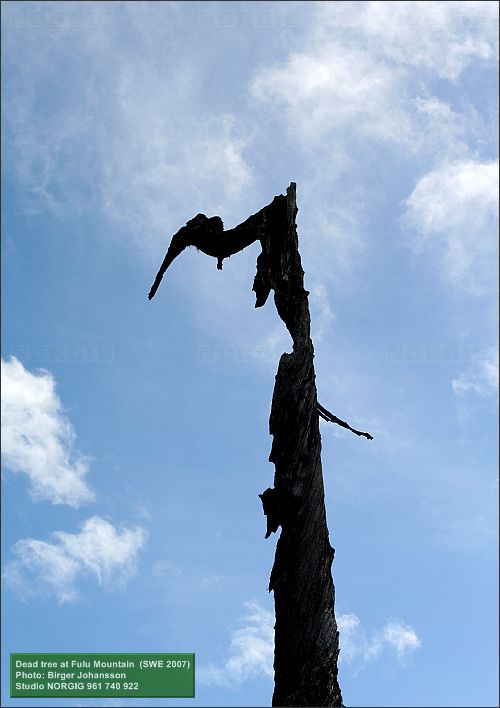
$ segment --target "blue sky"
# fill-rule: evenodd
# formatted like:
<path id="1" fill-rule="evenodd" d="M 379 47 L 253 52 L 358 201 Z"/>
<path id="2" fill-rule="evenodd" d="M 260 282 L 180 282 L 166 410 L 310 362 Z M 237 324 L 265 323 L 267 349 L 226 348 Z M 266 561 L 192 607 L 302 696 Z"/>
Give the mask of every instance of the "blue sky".
<path id="1" fill-rule="evenodd" d="M 172 266 L 152 303 L 146 297 L 172 234 L 198 212 L 218 216 L 231 228 L 297 182 L 299 241 L 310 302 L 319 400 L 338 416 L 375 435 L 372 443 L 322 422 L 323 464 L 341 646 L 340 679 L 346 706 L 498 706 L 498 443 L 498 5 L 493 2 L 140 2 L 5 2 L 2 6 L 3 50 L 3 644 L 2 668 L 6 677 L 9 652 L 197 652 L 197 696 L 188 706 L 270 705 L 272 690 L 272 598 L 266 590 L 277 537 L 264 540 L 265 522 L 258 494 L 273 483 L 268 417 L 277 363 L 291 341 L 271 302 L 256 311 L 252 286 L 258 245 L 226 261 L 222 272 L 203 254 L 187 250 Z M 50 700 L 50 705 L 127 706 L 127 700 Z M 176 705 L 176 700 L 143 700 L 133 705 Z M 4 681 L 2 705 L 15 705 Z"/>

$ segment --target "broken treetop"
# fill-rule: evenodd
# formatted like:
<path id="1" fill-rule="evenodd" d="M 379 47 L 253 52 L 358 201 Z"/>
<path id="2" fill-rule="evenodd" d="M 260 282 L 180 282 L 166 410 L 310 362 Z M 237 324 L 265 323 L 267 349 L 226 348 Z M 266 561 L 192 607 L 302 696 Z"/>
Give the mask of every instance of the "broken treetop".
<path id="1" fill-rule="evenodd" d="M 209 218 L 201 213 L 192 219 L 173 236 L 168 250 L 148 296 L 152 300 L 166 271 L 172 262 L 187 246 L 194 246 L 205 254 L 217 259 L 217 268 L 222 269 L 223 259 L 237 253 L 257 240 L 261 242 L 262 250 L 257 259 L 257 271 L 252 288 L 256 295 L 255 307 L 261 307 L 267 300 L 271 289 L 274 290 L 276 308 L 292 337 L 294 350 L 305 347 L 313 353 L 313 347 L 310 336 L 310 317 L 307 297 L 309 293 L 303 286 L 304 276 L 299 252 L 295 221 L 297 212 L 296 201 L 296 185 L 293 181 L 287 189 L 287 195 L 277 195 L 271 203 L 232 229 L 224 230 L 222 219 L 217 216 Z M 356 430 L 317 403 L 317 412 L 324 419 L 339 425 L 358 435 L 373 439 L 370 434 Z"/>
<path id="2" fill-rule="evenodd" d="M 264 305 L 272 288 L 275 293 L 276 306 L 292 337 L 295 346 L 300 342 L 304 345 L 310 342 L 310 321 L 306 298 L 309 293 L 303 287 L 303 271 L 301 265 L 296 233 L 294 226 L 297 211 L 295 198 L 296 186 L 292 181 L 285 195 L 276 196 L 271 203 L 232 229 L 224 230 L 222 219 L 217 216 L 209 218 L 200 213 L 192 219 L 173 236 L 167 252 L 148 297 L 153 298 L 167 269 L 175 258 L 188 246 L 194 246 L 207 255 L 217 258 L 217 268 L 222 269 L 223 260 L 239 252 L 257 240 L 261 243 L 262 251 L 257 260 L 257 271 L 252 288 L 256 294 L 256 308 Z M 298 317 L 297 306 L 301 311 Z M 290 243 L 290 238 L 296 242 Z"/>

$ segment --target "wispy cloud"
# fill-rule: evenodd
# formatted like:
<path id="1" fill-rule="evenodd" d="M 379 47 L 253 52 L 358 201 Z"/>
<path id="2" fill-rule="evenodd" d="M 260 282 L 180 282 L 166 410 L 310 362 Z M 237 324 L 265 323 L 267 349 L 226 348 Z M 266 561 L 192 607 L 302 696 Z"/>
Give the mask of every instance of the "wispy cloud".
<path id="1" fill-rule="evenodd" d="M 30 481 L 30 493 L 35 500 L 48 500 L 55 504 L 66 504 L 76 507 L 93 499 L 94 495 L 85 482 L 88 466 L 86 459 L 75 447 L 75 435 L 72 425 L 65 415 L 57 393 L 54 379 L 50 372 L 43 370 L 31 373 L 13 356 L 7 361 L 2 360 L 1 366 L 2 378 L 2 398 L 3 456 L 6 466 L 13 471 L 26 474 Z"/>
<path id="2" fill-rule="evenodd" d="M 338 3 L 321 3 L 322 26 L 320 31 L 323 36 L 340 32 L 348 34 L 353 41 L 363 44 L 374 55 L 407 67 L 417 67 L 434 72 L 441 78 L 455 80 L 472 61 L 493 60 L 498 56 L 498 5 L 489 1 L 468 2 L 455 1 L 435 2 L 402 0 L 389 3 L 382 1 Z"/>
<path id="3" fill-rule="evenodd" d="M 284 64 L 264 69 L 255 79 L 252 88 L 255 98 L 284 111 L 289 130 L 300 139 L 303 145 L 318 147 L 328 137 L 355 123 L 357 133 L 377 139 L 392 140 L 408 130 L 408 121 L 391 98 L 397 91 L 399 71 L 386 65 L 374 63 L 369 54 L 359 48 L 345 45 L 337 39 L 330 39 L 314 44 L 313 48 L 291 54 Z"/>
<path id="4" fill-rule="evenodd" d="M 220 588 L 223 581 L 223 579 L 221 576 L 214 574 L 205 575 L 201 578 L 200 585 L 200 589 L 204 591 L 212 591 Z"/>
<path id="5" fill-rule="evenodd" d="M 313 264 L 319 277 L 326 284 L 333 274 L 348 282 L 370 252 L 370 238 L 376 237 L 369 220 L 388 196 L 379 185 L 385 180 L 384 169 L 374 169 L 381 160 L 393 160 L 414 170 L 414 164 L 427 165 L 430 171 L 438 163 L 477 160 L 478 149 L 493 145 L 487 122 L 464 93 L 459 104 L 450 98 L 436 95 L 436 78 L 453 83 L 472 62 L 494 66 L 497 53 L 497 36 L 494 19 L 498 11 L 489 3 L 419 2 L 351 2 L 347 3 L 316 3 L 302 34 L 288 55 L 258 70 L 250 86 L 251 96 L 267 117 L 275 120 L 276 129 L 286 134 L 307 167 L 301 176 L 301 196 L 307 200 L 309 215 L 300 215 L 302 229 L 314 237 L 310 248 L 306 240 L 301 244 L 309 262 Z"/>
<path id="6" fill-rule="evenodd" d="M 230 644 L 229 656 L 222 666 L 207 665 L 197 669 L 197 678 L 204 684 L 214 684 L 224 686 L 238 685 L 255 676 L 273 677 L 274 638 L 274 617 L 273 613 L 265 609 L 258 602 L 250 602 L 245 604 L 247 611 L 245 619 L 246 624 L 232 633 Z"/>
<path id="7" fill-rule="evenodd" d="M 496 285 L 496 265 L 498 258 L 498 192 L 499 186 L 498 161 L 482 162 L 469 160 L 442 164 L 420 178 L 406 203 L 407 209 L 405 221 L 414 228 L 415 237 L 412 244 L 417 252 L 423 253 L 435 263 L 444 279 L 455 288 L 476 295 L 489 294 Z"/>
<path id="8" fill-rule="evenodd" d="M 58 13 L 52 3 L 46 3 L 30 23 L 31 6 L 6 9 L 9 72 L 16 75 L 15 87 L 9 88 L 5 114 L 10 150 L 8 159 L 20 183 L 28 210 L 48 210 L 64 218 L 92 208 L 117 225 L 136 249 L 148 250 L 163 234 L 175 231 L 198 210 L 218 212 L 222 204 L 234 203 L 252 183 L 252 170 L 244 155 L 254 128 L 236 119 L 229 109 L 214 110 L 204 91 L 209 68 L 195 56 L 173 50 L 179 27 L 190 20 L 180 15 L 174 3 L 161 3 L 159 7 L 145 6 L 141 12 L 125 3 L 109 6 L 102 14 L 107 23 L 96 25 L 94 3 L 77 3 L 77 21 L 70 21 L 76 12 Z M 37 63 L 27 61 L 26 46 L 37 55 Z M 63 91 L 56 88 L 62 83 L 60 62 L 65 61 Z M 23 19 L 23 32 L 15 30 Z M 124 22 L 125 36 L 119 29 Z"/>
<path id="9" fill-rule="evenodd" d="M 499 353 L 498 348 L 491 348 L 487 356 L 481 360 L 475 361 L 468 371 L 462 373 L 455 379 L 452 382 L 453 391 L 458 395 L 462 396 L 466 394 L 473 393 L 482 396 L 487 396 L 493 394 L 498 393 L 499 383 Z"/>
<path id="10" fill-rule="evenodd" d="M 368 663 L 379 657 L 385 648 L 394 651 L 400 664 L 404 665 L 408 657 L 412 652 L 421 647 L 421 641 L 412 627 L 403 622 L 395 620 L 390 620 L 379 630 L 374 631 L 370 636 L 368 636 L 358 616 L 352 613 L 338 615 L 337 620 L 340 638 L 340 661 L 345 662 L 352 666 L 357 674 Z"/>
<path id="11" fill-rule="evenodd" d="M 424 154 L 432 160 L 467 159 L 470 139 L 484 133 L 480 117 L 470 105 L 453 106 L 433 95 L 435 76 L 455 81 L 472 61 L 493 62 L 496 55 L 495 4 L 486 2 L 351 2 L 347 3 L 313 3 L 300 17 L 301 28 L 289 53 L 281 45 L 248 73 L 231 101 L 219 102 L 211 80 L 221 53 L 216 35 L 184 52 L 175 52 L 171 41 L 191 18 L 173 3 L 146 6 L 138 13 L 134 5 L 108 5 L 97 19 L 95 3 L 79 4 L 77 16 L 66 8 L 60 16 L 51 2 L 36 8 L 48 20 L 29 23 L 26 10 L 6 11 L 5 23 L 24 20 L 23 33 L 7 32 L 9 69 L 16 74 L 15 92 L 7 87 L 6 122 L 13 147 L 9 158 L 32 202 L 63 215 L 92 206 L 112 221 L 135 248 L 159 257 L 165 238 L 196 213 L 222 214 L 230 226 L 247 215 L 248 203 L 254 204 L 261 181 L 256 179 L 261 158 L 272 179 L 285 151 L 293 155 L 293 178 L 300 180 L 300 200 L 307 200 L 309 215 L 301 225 L 308 268 L 316 268 L 320 289 L 334 271 L 340 280 L 363 260 L 366 205 L 375 202 L 370 150 L 373 145 L 396 148 L 401 158 Z M 40 97 L 50 97 L 60 79 L 60 63 L 69 51 L 79 59 L 66 65 L 67 87 L 44 104 Z M 200 14 L 191 22 L 189 38 L 207 29 Z M 118 29 L 117 14 L 124 18 L 132 42 Z M 278 141 L 266 131 L 271 123 L 280 132 Z M 237 7 L 226 13 L 238 27 Z M 200 270 L 193 266 L 194 277 L 200 287 Z M 22 51 L 18 42 L 31 46 L 31 52 Z M 287 187 L 280 175 L 278 192 Z M 36 52 L 36 66 L 27 58 Z M 50 43 L 45 37 L 50 23 Z"/>
<path id="12" fill-rule="evenodd" d="M 199 679 L 202 683 L 219 685 L 228 687 L 238 685 L 256 675 L 272 678 L 273 674 L 274 644 L 274 613 L 264 609 L 258 602 L 246 603 L 247 612 L 245 625 L 231 633 L 229 656 L 222 666 L 207 665 L 200 668 L 197 673 Z M 383 627 L 368 636 L 356 614 L 338 614 L 337 621 L 340 635 L 341 659 L 353 667 L 356 674 L 369 662 L 381 656 L 384 650 L 389 650 L 394 652 L 401 666 L 404 666 L 410 654 L 421 646 L 421 641 L 412 627 L 400 620 L 388 620 Z"/>
<path id="13" fill-rule="evenodd" d="M 61 531 L 53 532 L 53 541 L 42 541 L 30 538 L 20 540 L 13 545 L 12 551 L 16 558 L 7 564 L 4 575 L 7 582 L 18 595 L 25 600 L 43 595 L 48 593 L 55 596 L 59 602 L 75 601 L 78 596 L 77 581 L 88 576 L 92 577 L 101 585 L 111 587 L 122 585 L 134 571 L 139 550 L 143 547 L 147 537 L 146 531 L 142 527 L 128 528 L 117 528 L 104 519 L 94 516 L 84 522 L 80 532 L 73 534 Z"/>
<path id="14" fill-rule="evenodd" d="M 499 12 L 492 3 L 434 2 L 406 2 L 318 3 L 304 34 L 303 46 L 289 55 L 286 61 L 262 69 L 253 80 L 252 91 L 257 100 L 279 109 L 284 116 L 289 129 L 306 146 L 329 148 L 350 139 L 350 153 L 360 139 L 420 149 L 426 145 L 420 134 L 425 123 L 427 133 L 436 131 L 443 137 L 446 133 L 455 134 L 461 119 L 449 106 L 432 95 L 428 80 L 435 76 L 455 81 L 472 60 L 494 61 L 499 51 L 495 19 Z M 437 141 L 432 141 L 433 148 L 442 151 Z M 418 82 L 414 77 L 418 69 Z"/>
<path id="15" fill-rule="evenodd" d="M 318 284 L 311 290 L 310 297 L 310 302 L 312 321 L 311 323 L 312 335 L 315 342 L 321 342 L 328 334 L 335 316 L 331 307 L 326 286 Z"/>

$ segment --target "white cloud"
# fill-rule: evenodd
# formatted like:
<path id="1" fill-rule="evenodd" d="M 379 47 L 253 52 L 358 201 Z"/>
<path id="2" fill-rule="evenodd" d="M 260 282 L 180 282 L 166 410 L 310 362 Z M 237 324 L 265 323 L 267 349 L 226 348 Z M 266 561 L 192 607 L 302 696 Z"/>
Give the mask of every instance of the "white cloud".
<path id="1" fill-rule="evenodd" d="M 12 550 L 16 558 L 7 564 L 4 577 L 13 589 L 24 599 L 42 596 L 47 593 L 55 595 L 59 602 L 74 601 L 78 598 L 77 581 L 87 576 L 94 577 L 100 585 L 113 586 L 123 584 L 134 571 L 138 553 L 145 543 L 147 535 L 145 530 L 141 527 L 118 529 L 109 522 L 97 516 L 85 520 L 79 533 L 72 534 L 60 531 L 52 533 L 54 540 L 50 542 L 27 538 L 14 543 Z"/>
<path id="2" fill-rule="evenodd" d="M 331 203 L 342 209 L 347 191 L 338 178 L 373 159 L 366 151 L 366 144 L 394 145 L 407 156 L 423 151 L 437 158 L 457 159 L 467 154 L 467 137 L 479 130 L 480 118 L 473 112 L 460 114 L 432 94 L 421 71 L 417 81 L 413 70 L 425 67 L 439 75 L 455 77 L 475 58 L 491 60 L 495 53 L 495 3 L 406 2 L 315 3 L 300 16 L 292 53 L 281 57 L 277 46 L 271 65 L 261 65 L 253 79 L 231 87 L 220 103 L 211 96 L 219 97 L 211 81 L 220 55 L 217 36 L 206 37 L 203 47 L 190 45 L 180 53 L 174 40 L 190 15 L 172 4 L 137 12 L 134 4 L 107 8 L 97 26 L 92 4 L 78 5 L 78 23 L 70 10 L 51 22 L 55 10 L 46 2 L 47 23 L 26 21 L 20 48 L 18 32 L 8 31 L 7 57 L 16 73 L 15 93 L 8 98 L 7 122 L 14 146 L 11 159 L 26 190 L 31 188 L 32 202 L 63 214 L 92 206 L 114 221 L 137 248 L 158 254 L 159 244 L 197 211 L 224 214 L 226 221 L 246 216 L 253 189 L 259 187 L 248 153 L 252 146 L 255 164 L 281 162 L 279 149 L 286 142 L 267 130 L 274 117 L 285 122 L 294 144 L 286 147 L 293 154 L 298 144 L 315 150 L 313 164 L 303 172 L 294 160 L 303 196 L 312 182 L 323 182 L 322 198 L 307 195 L 309 207 L 318 218 L 311 226 L 317 235 L 332 218 Z M 326 255 L 351 266 L 358 260 L 361 237 L 335 244 Z M 51 105 L 39 102 L 60 82 L 60 62 L 70 54 L 78 58 L 67 66 L 68 84 Z M 359 233 L 359 200 L 348 205 L 352 233 Z M 118 31 L 117 13 L 125 13 L 132 41 L 123 52 L 127 37 Z M 28 60 L 32 52 L 37 54 L 36 65 Z M 240 58 L 254 68 L 244 52 Z M 373 202 L 373 183 L 370 179 L 370 198 Z M 27 42 L 33 51 L 22 51 Z M 45 36 L 50 23 L 50 42 Z M 366 190 L 361 178 L 359 190 Z"/>
<path id="3" fill-rule="evenodd" d="M 8 70 L 16 75 L 15 90 L 8 94 L 6 118 L 9 134 L 9 159 L 30 198 L 30 208 L 47 208 L 61 215 L 99 207 L 107 217 L 120 222 L 121 228 L 143 248 L 199 210 L 216 213 L 235 208 L 253 184 L 253 171 L 245 153 L 259 136 L 255 123 L 241 114 L 240 85 L 232 105 L 211 100 L 210 91 L 217 38 L 207 37 L 203 55 L 194 50 L 179 52 L 174 38 L 189 17 L 172 4 L 138 12 L 134 5 L 120 5 L 97 12 L 91 3 L 79 4 L 75 11 L 58 12 L 47 2 L 30 24 L 28 11 L 16 6 L 5 13 Z M 411 67 L 429 67 L 440 75 L 456 77 L 473 58 L 491 59 L 495 54 L 495 3 L 470 2 L 406 2 L 317 3 L 303 15 L 304 25 L 294 49 L 284 61 L 262 68 L 251 83 L 251 95 L 285 113 L 291 132 L 325 151 L 324 135 L 333 138 L 325 152 L 331 156 L 334 145 L 342 162 L 341 130 L 348 132 L 349 140 L 363 138 L 398 144 L 422 141 L 422 126 L 411 93 L 420 93 L 422 84 L 406 74 Z M 434 131 L 456 133 L 458 120 L 450 110 L 433 114 Z M 130 39 L 119 31 L 118 13 L 125 16 Z M 65 84 L 61 86 L 61 61 L 66 60 Z M 37 63 L 28 61 L 32 52 L 37 54 Z M 22 20 L 23 32 L 15 31 Z"/>
<path id="4" fill-rule="evenodd" d="M 210 665 L 197 669 L 197 677 L 204 684 L 214 684 L 224 686 L 239 684 L 256 675 L 264 676 L 269 678 L 273 678 L 274 638 L 274 617 L 273 613 L 265 609 L 256 602 L 246 603 L 247 613 L 245 619 L 247 623 L 244 627 L 236 630 L 232 633 L 230 645 L 230 656 L 221 667 Z"/>
<path id="5" fill-rule="evenodd" d="M 305 285 L 311 292 L 310 302 L 311 308 L 322 302 L 320 308 L 326 316 L 326 320 L 331 319 L 322 307 L 327 305 L 328 293 L 324 283 L 335 282 L 345 288 L 356 287 L 353 277 L 353 266 L 364 261 L 366 253 L 365 234 L 368 227 L 365 216 L 366 207 L 361 195 L 347 195 L 344 191 L 333 206 L 327 194 L 319 196 L 315 188 L 309 189 L 307 193 L 300 198 L 307 204 L 308 213 L 303 216 L 304 228 L 299 228 L 300 245 L 304 260 L 309 266 Z M 324 282 L 311 282 L 311 273 Z"/>
<path id="6" fill-rule="evenodd" d="M 386 644 L 395 650 L 399 660 L 403 664 L 408 654 L 416 649 L 421 647 L 421 641 L 411 626 L 404 623 L 396 621 L 389 621 L 384 627 L 378 641 Z"/>
<path id="7" fill-rule="evenodd" d="M 376 56 L 410 67 L 426 68 L 443 78 L 455 80 L 472 60 L 494 60 L 498 55 L 498 6 L 496 2 L 480 1 L 467 2 L 459 1 L 431 2 L 427 0 L 416 1 L 402 0 L 388 3 L 384 1 L 370 2 L 320 3 L 320 13 L 321 21 L 318 33 L 324 36 L 333 32 L 347 34 L 350 40 L 364 45 Z"/>
<path id="8" fill-rule="evenodd" d="M 414 228 L 415 234 L 413 245 L 417 252 L 422 252 L 436 263 L 445 279 L 456 288 L 472 294 L 488 294 L 496 284 L 496 265 L 498 258 L 498 192 L 499 186 L 498 161 L 482 162 L 467 160 L 454 162 L 445 162 L 419 179 L 406 204 L 405 222 Z"/>
<path id="9" fill-rule="evenodd" d="M 105 215 L 120 223 L 136 240 L 136 245 L 142 247 L 165 242 L 165 234 L 173 233 L 196 212 L 221 213 L 224 203 L 233 201 L 252 181 L 251 171 L 243 155 L 248 139 L 243 136 L 230 115 L 221 115 L 206 121 L 198 120 L 194 115 L 186 115 L 181 130 L 171 114 L 174 101 L 170 86 L 160 84 L 153 97 L 145 95 L 146 89 L 138 73 L 131 70 L 132 76 L 124 89 L 124 111 L 115 113 L 110 109 L 115 134 L 111 141 L 103 136 L 99 143 L 99 159 L 102 167 L 99 187 L 101 206 Z M 193 105 L 192 114 L 197 112 Z"/>
<path id="10" fill-rule="evenodd" d="M 395 99 L 400 71 L 387 65 L 375 63 L 370 55 L 361 49 L 347 46 L 337 41 L 328 40 L 309 50 L 291 54 L 284 65 L 265 69 L 255 78 L 252 88 L 254 96 L 261 101 L 284 108 L 289 127 L 293 134 L 298 135 L 303 143 L 317 147 L 323 143 L 326 135 L 335 137 L 342 128 L 350 130 L 355 126 L 356 134 L 386 141 L 399 140 L 409 132 L 408 119 Z"/>
<path id="11" fill-rule="evenodd" d="M 358 149 L 358 140 L 403 146 L 411 153 L 425 149 L 442 155 L 445 150 L 465 150 L 464 133 L 471 128 L 469 116 L 457 114 L 446 104 L 430 94 L 426 82 L 436 76 L 455 80 L 474 58 L 493 61 L 498 53 L 495 16 L 499 13 L 495 3 L 441 2 L 405 2 L 317 3 L 300 50 L 292 52 L 284 62 L 260 70 L 252 85 L 253 95 L 263 103 L 284 113 L 289 130 L 305 146 L 318 148 L 330 155 L 344 148 L 349 154 Z"/>
<path id="12" fill-rule="evenodd" d="M 71 424 L 64 414 L 61 402 L 56 392 L 56 384 L 50 372 L 42 370 L 34 373 L 29 372 L 14 356 L 7 361 L 2 360 L 1 366 L 2 380 L 2 418 L 3 438 L 2 453 L 6 466 L 13 471 L 26 474 L 30 481 L 30 493 L 35 500 L 49 500 L 54 504 L 66 504 L 76 507 L 95 498 L 84 479 L 88 469 L 87 461 L 75 447 L 75 434 Z"/>
<path id="13" fill-rule="evenodd" d="M 368 638 L 358 616 L 352 613 L 338 615 L 337 620 L 340 638 L 340 661 L 354 665 L 357 674 L 368 662 L 378 658 L 385 648 L 394 650 L 400 663 L 404 665 L 409 654 L 421 646 L 421 642 L 414 629 L 402 621 L 390 620 L 380 629 L 376 631 Z"/>
<path id="14" fill-rule="evenodd" d="M 499 353 L 498 348 L 492 348 L 486 357 L 475 362 L 468 371 L 462 373 L 455 379 L 452 382 L 453 391 L 460 396 L 469 393 L 473 393 L 485 396 L 498 393 L 499 385 Z"/>
<path id="15" fill-rule="evenodd" d="M 451 105 L 433 95 L 426 89 L 421 89 L 420 93 L 407 104 L 407 109 L 412 115 L 413 129 L 410 146 L 412 155 L 422 154 L 430 156 L 434 163 L 438 159 L 455 160 L 462 159 L 469 154 L 469 145 L 480 144 L 485 142 L 484 138 L 488 131 L 481 116 L 472 104 L 466 103 L 461 107 L 461 112 L 452 109 Z"/>
<path id="16" fill-rule="evenodd" d="M 472 209 L 471 220 L 483 222 L 486 213 L 497 210 L 498 204 L 498 161 L 484 163 L 467 161 L 454 163 L 445 163 L 420 179 L 408 201 L 408 205 L 422 231 L 426 234 L 442 232 L 450 228 L 462 227 Z"/>
<path id="17" fill-rule="evenodd" d="M 230 656 L 222 666 L 206 665 L 196 672 L 201 683 L 225 686 L 237 685 L 256 675 L 273 678 L 274 642 L 274 614 L 263 608 L 257 602 L 245 603 L 248 610 L 246 618 L 247 624 L 232 633 L 230 645 Z M 340 637 L 340 660 L 354 666 L 356 673 L 369 662 L 380 656 L 385 648 L 394 651 L 401 665 L 404 665 L 410 653 L 421 647 L 421 641 L 412 627 L 403 622 L 389 619 L 381 629 L 376 631 L 368 638 L 357 615 L 351 613 L 337 615 L 337 621 Z"/>
<path id="18" fill-rule="evenodd" d="M 257 70 L 250 90 L 268 122 L 271 115 L 276 121 L 276 130 L 287 132 L 296 152 L 304 158 L 307 173 L 300 177 L 301 195 L 306 197 L 311 216 L 304 215 L 308 230 L 314 237 L 311 249 L 303 242 L 304 253 L 326 283 L 332 273 L 350 275 L 366 263 L 365 254 L 371 250 L 367 232 L 374 232 L 369 217 L 379 209 L 391 207 L 385 186 L 391 172 L 406 162 L 406 167 L 431 163 L 469 160 L 473 150 L 494 145 L 486 119 L 469 100 L 469 92 L 463 91 L 459 105 L 451 92 L 449 98 L 435 95 L 437 77 L 455 79 L 475 60 L 486 61 L 493 67 L 496 54 L 496 9 L 492 3 L 372 2 L 316 3 L 309 14 L 302 33 L 287 56 Z"/>
<path id="19" fill-rule="evenodd" d="M 175 36 L 183 21 L 175 4 L 137 11 L 136 7 L 122 4 L 112 5 L 102 14 L 107 23 L 96 27 L 92 3 L 78 4 L 78 22 L 66 22 L 69 11 L 49 22 L 55 10 L 46 2 L 48 22 L 29 21 L 30 8 L 16 11 L 25 21 L 22 34 L 12 26 L 14 11 L 6 12 L 9 72 L 16 75 L 15 89 L 10 92 L 6 113 L 10 162 L 24 188 L 23 197 L 29 210 L 49 210 L 59 216 L 71 216 L 91 208 L 117 224 L 137 248 L 147 250 L 199 211 L 218 213 L 223 204 L 233 203 L 252 182 L 252 172 L 244 154 L 253 134 L 253 126 L 236 121 L 230 111 L 213 109 L 204 91 L 211 71 L 196 53 L 179 52 Z M 27 61 L 27 54 L 37 54 L 37 63 Z M 119 30 L 125 14 L 125 35 Z M 65 61 L 64 82 L 60 70 Z"/>

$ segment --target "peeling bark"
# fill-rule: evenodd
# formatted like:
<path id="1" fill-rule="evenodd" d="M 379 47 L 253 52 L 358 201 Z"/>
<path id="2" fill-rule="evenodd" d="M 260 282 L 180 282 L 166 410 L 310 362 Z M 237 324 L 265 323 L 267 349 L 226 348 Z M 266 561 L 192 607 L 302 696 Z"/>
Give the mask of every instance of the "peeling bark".
<path id="1" fill-rule="evenodd" d="M 148 297 L 153 297 L 169 264 L 188 246 L 193 245 L 206 254 L 217 259 L 217 268 L 222 269 L 222 261 L 259 239 L 263 250 L 257 258 L 257 271 L 253 285 L 257 308 L 264 304 L 273 289 L 275 305 L 293 340 L 293 352 L 282 354 L 277 372 L 270 415 L 270 430 L 273 440 L 269 459 L 275 466 L 274 487 L 266 490 L 260 495 L 267 520 L 266 538 L 282 526 L 268 588 L 274 592 L 276 617 L 275 632 L 275 685 L 272 706 L 343 706 L 337 675 L 339 640 L 334 611 L 335 594 L 331 571 L 334 551 L 329 541 L 324 500 L 319 423 L 319 416 L 349 429 L 354 433 L 372 439 L 369 434 L 357 431 L 318 404 L 313 360 L 314 350 L 310 335 L 309 293 L 305 290 L 296 227 L 296 186 L 292 182 L 285 195 L 279 195 L 267 206 L 235 228 L 225 231 L 220 217 L 208 218 L 200 213 L 174 236 Z"/>

